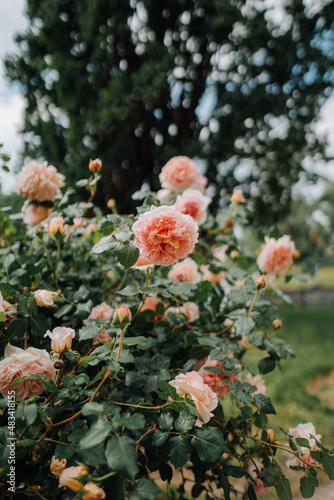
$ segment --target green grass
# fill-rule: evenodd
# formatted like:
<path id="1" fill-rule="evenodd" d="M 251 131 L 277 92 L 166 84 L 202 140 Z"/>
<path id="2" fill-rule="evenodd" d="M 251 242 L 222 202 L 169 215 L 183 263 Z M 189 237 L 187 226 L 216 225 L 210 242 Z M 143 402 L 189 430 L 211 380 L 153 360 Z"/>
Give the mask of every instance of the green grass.
<path id="1" fill-rule="evenodd" d="M 306 275 L 304 274 L 300 265 L 294 265 L 291 269 L 291 273 L 293 276 L 297 275 L 302 275 L 305 281 L 301 281 L 297 278 L 293 278 L 287 283 L 285 283 L 285 278 L 283 277 L 277 278 L 275 282 L 275 286 L 280 289 L 286 291 L 298 291 L 307 290 L 314 287 L 324 290 L 328 289 L 331 290 L 334 288 L 334 267 L 324 267 L 318 270 L 314 276 Z"/>
<path id="2" fill-rule="evenodd" d="M 291 345 L 297 357 L 282 362 L 281 369 L 263 376 L 267 385 L 267 395 L 270 396 L 277 412 L 277 416 L 270 416 L 270 426 L 275 430 L 275 434 L 279 440 L 284 439 L 284 435 L 279 429 L 278 425 L 286 430 L 300 423 L 312 422 L 315 426 L 318 433 L 322 435 L 322 443 L 328 447 L 334 447 L 334 391 L 333 395 L 333 408 L 322 402 L 318 395 L 311 395 L 306 388 L 311 378 L 334 370 L 334 306 L 324 306 L 326 307 L 292 308 L 283 310 L 283 328 L 277 333 Z M 293 490 L 298 498 L 299 474 L 284 467 L 284 471 L 292 483 Z M 254 365 L 265 355 L 252 351 L 247 354 L 250 364 Z M 264 499 L 273 499 L 278 497 L 274 494 L 260 497 Z M 286 458 L 279 451 L 280 461 L 284 465 Z"/>

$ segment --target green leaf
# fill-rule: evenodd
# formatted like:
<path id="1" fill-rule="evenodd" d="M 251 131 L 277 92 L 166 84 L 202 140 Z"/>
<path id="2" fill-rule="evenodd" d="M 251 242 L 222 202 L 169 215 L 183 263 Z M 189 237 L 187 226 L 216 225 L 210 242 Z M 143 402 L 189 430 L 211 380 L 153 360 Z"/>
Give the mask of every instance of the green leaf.
<path id="1" fill-rule="evenodd" d="M 296 438 L 296 441 L 299 446 L 309 448 L 307 449 L 311 449 L 310 443 L 308 439 L 304 438 Z"/>
<path id="2" fill-rule="evenodd" d="M 52 325 L 51 319 L 47 317 L 40 314 L 37 314 L 30 318 L 29 321 L 30 326 L 34 334 L 36 334 L 42 336 L 49 330 L 51 329 Z"/>
<path id="3" fill-rule="evenodd" d="M 190 447 L 189 443 L 187 439 L 184 435 L 178 435 L 180 436 L 175 436 L 171 438 L 168 444 L 169 452 L 169 458 L 175 468 L 177 468 L 185 464 L 189 460 L 190 456 Z"/>
<path id="4" fill-rule="evenodd" d="M 134 478 L 138 472 L 136 448 L 135 442 L 126 435 L 119 436 L 116 436 L 109 439 L 106 446 L 106 457 L 108 465 L 111 469 L 124 476 L 130 479 Z"/>
<path id="5" fill-rule="evenodd" d="M 129 496 L 129 500 L 155 500 L 156 498 L 161 492 L 160 488 L 152 481 L 148 479 L 144 479 L 140 480 L 136 480 L 133 484 L 131 492 Z"/>
<path id="6" fill-rule="evenodd" d="M 56 318 L 60 318 L 68 314 L 72 310 L 73 306 L 72 304 L 65 304 L 58 309 L 54 315 Z"/>
<path id="7" fill-rule="evenodd" d="M 256 394 L 253 401 L 254 401 L 255 406 L 259 407 L 265 414 L 276 414 L 275 408 L 274 407 L 269 397 L 262 394 Z"/>
<path id="8" fill-rule="evenodd" d="M 24 335 L 27 330 L 28 325 L 26 319 L 20 318 L 19 318 L 12 320 L 9 324 L 7 330 L 7 336 L 11 337 L 15 335 L 15 336 L 20 337 Z"/>
<path id="9" fill-rule="evenodd" d="M 119 249 L 117 253 L 117 257 L 120 263 L 126 270 L 135 264 L 139 257 L 139 249 L 134 245 L 130 243 L 124 245 Z"/>
<path id="10" fill-rule="evenodd" d="M 306 475 L 300 479 L 300 491 L 304 499 L 305 498 L 309 498 L 313 497 L 315 490 L 315 489 L 319 484 L 317 478 L 311 475 Z"/>
<path id="11" fill-rule="evenodd" d="M 275 484 L 274 484 L 276 491 L 277 494 L 280 500 L 292 500 L 292 494 L 289 482 L 287 478 L 281 473 L 282 474 L 277 474 L 277 478 Z"/>
<path id="12" fill-rule="evenodd" d="M 258 368 L 261 374 L 265 374 L 270 372 L 274 370 L 276 365 L 276 361 L 272 356 L 265 358 L 261 359 L 258 364 Z"/>
<path id="13" fill-rule="evenodd" d="M 147 346 L 148 341 L 147 340 L 144 336 L 138 336 L 134 337 L 128 337 L 124 338 L 124 345 L 131 346 L 139 345 L 139 346 L 143 347 Z"/>
<path id="14" fill-rule="evenodd" d="M 152 446 L 162 446 L 165 442 L 169 435 L 169 433 L 168 432 L 164 432 L 158 431 L 153 434 L 152 442 Z"/>
<path id="15" fill-rule="evenodd" d="M 228 451 L 225 445 L 222 433 L 218 428 L 209 427 L 205 429 L 199 429 L 195 431 L 195 435 L 192 440 L 191 444 L 196 451 L 201 461 L 207 462 L 211 463 L 220 458 L 224 452 Z"/>
<path id="16" fill-rule="evenodd" d="M 172 414 L 167 412 L 163 413 L 162 413 L 160 417 L 158 419 L 159 428 L 163 431 L 172 430 L 174 422 L 174 418 Z"/>
<path id="17" fill-rule="evenodd" d="M 91 253 L 99 254 L 106 251 L 114 249 L 117 244 L 115 241 L 114 237 L 109 235 L 110 236 L 102 237 L 99 241 L 99 242 L 94 245 L 91 251 Z"/>
<path id="18" fill-rule="evenodd" d="M 139 291 L 137 286 L 135 285 L 128 285 L 117 293 L 121 294 L 119 295 L 128 296 L 133 296 L 138 295 L 138 293 Z"/>
<path id="19" fill-rule="evenodd" d="M 87 340 L 93 338 L 101 333 L 101 327 L 100 327 L 95 324 L 88 324 L 88 325 L 81 328 L 78 333 L 79 333 L 79 341 Z"/>
<path id="20" fill-rule="evenodd" d="M 254 321 L 251 317 L 245 316 L 238 319 L 237 320 L 234 325 L 236 332 L 236 334 L 243 337 L 244 336 L 250 334 L 253 330 L 255 326 L 255 322 Z"/>
<path id="21" fill-rule="evenodd" d="M 24 414 L 26 425 L 27 426 L 28 426 L 32 425 L 35 421 L 37 417 L 38 409 L 36 404 L 31 404 L 24 407 Z"/>
<path id="22" fill-rule="evenodd" d="M 101 415 L 103 412 L 103 404 L 101 404 L 94 402 L 89 402 L 85 404 L 84 404 L 82 408 L 82 414 L 83 416 L 92 415 Z"/>
<path id="23" fill-rule="evenodd" d="M 116 428 L 119 427 L 125 427 L 125 428 L 133 430 L 142 429 L 145 427 L 146 421 L 143 415 L 138 413 L 135 413 L 131 415 L 122 415 L 113 419 L 113 424 Z"/>
<path id="24" fill-rule="evenodd" d="M 189 432 L 194 426 L 197 418 L 186 409 L 182 411 L 181 412 L 175 422 L 175 427 L 179 432 L 184 433 Z"/>
<path id="25" fill-rule="evenodd" d="M 324 468 L 328 475 L 329 479 L 333 480 L 334 478 L 334 456 L 328 454 L 324 452 L 323 451 L 320 455 L 321 462 Z"/>
<path id="26" fill-rule="evenodd" d="M 108 435 L 112 427 L 111 423 L 108 421 L 103 419 L 99 419 L 95 422 L 94 422 L 90 429 L 80 441 L 79 444 L 79 448 L 82 450 L 86 449 L 91 448 L 102 442 Z"/>

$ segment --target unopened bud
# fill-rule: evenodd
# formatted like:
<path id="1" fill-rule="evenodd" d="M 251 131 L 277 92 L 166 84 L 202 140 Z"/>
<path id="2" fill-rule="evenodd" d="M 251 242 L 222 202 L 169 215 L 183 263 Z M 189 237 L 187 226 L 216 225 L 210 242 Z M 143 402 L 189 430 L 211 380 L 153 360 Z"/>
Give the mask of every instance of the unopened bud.
<path id="1" fill-rule="evenodd" d="M 239 252 L 236 250 L 232 250 L 230 255 L 232 259 L 237 259 L 239 256 Z"/>
<path id="2" fill-rule="evenodd" d="M 114 207 L 115 209 L 116 203 L 115 199 L 112 198 L 108 200 L 107 205 L 108 209 L 112 210 Z"/>
<path id="3" fill-rule="evenodd" d="M 99 347 L 101 344 L 99 341 L 95 340 L 94 340 L 92 344 L 92 347 L 95 348 Z"/>
<path id="4" fill-rule="evenodd" d="M 89 163 L 89 169 L 94 173 L 100 171 L 102 167 L 102 161 L 98 158 L 94 160 L 91 159 Z"/>
<path id="5" fill-rule="evenodd" d="M 131 322 L 132 316 L 130 311 L 128 307 L 124 305 L 121 305 L 115 312 L 113 318 L 113 322 L 118 325 L 123 329 Z"/>
<path id="6" fill-rule="evenodd" d="M 238 204 L 243 203 L 246 201 L 243 195 L 243 192 L 239 189 L 234 189 L 233 192 L 232 197 L 231 195 L 230 201 L 235 204 Z"/>
<path id="7" fill-rule="evenodd" d="M 275 319 L 272 324 L 273 324 L 273 327 L 275 330 L 281 328 L 282 326 L 282 320 L 280 319 Z"/>
<path id="8" fill-rule="evenodd" d="M 273 429 L 267 429 L 268 440 L 270 443 L 274 443 L 274 438 L 275 434 Z"/>
<path id="9" fill-rule="evenodd" d="M 56 370 L 63 369 L 65 365 L 63 360 L 58 360 L 54 362 L 54 367 Z"/>
<path id="10" fill-rule="evenodd" d="M 293 253 L 293 259 L 297 259 L 300 258 L 300 251 L 297 249 L 295 249 Z"/>
<path id="11" fill-rule="evenodd" d="M 265 288 L 266 284 L 266 280 L 264 276 L 263 275 L 259 277 L 255 280 L 255 285 L 258 290 Z"/>

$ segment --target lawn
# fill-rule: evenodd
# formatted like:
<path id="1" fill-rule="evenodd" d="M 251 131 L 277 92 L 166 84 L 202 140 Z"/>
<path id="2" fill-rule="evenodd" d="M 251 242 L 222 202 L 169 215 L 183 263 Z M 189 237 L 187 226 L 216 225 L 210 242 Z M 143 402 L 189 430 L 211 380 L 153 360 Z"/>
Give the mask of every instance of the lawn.
<path id="1" fill-rule="evenodd" d="M 286 430 L 300 423 L 312 422 L 315 426 L 318 433 L 322 435 L 322 441 L 326 447 L 334 447 L 334 379 L 333 375 L 334 367 L 334 305 L 324 307 L 294 308 L 285 308 L 282 315 L 283 323 L 279 336 L 287 340 L 294 349 L 296 357 L 283 362 L 281 366 L 282 370 L 277 370 L 264 376 L 268 388 L 267 393 L 271 398 L 276 409 L 278 416 L 270 416 L 270 423 L 279 440 L 285 437 L 279 429 L 278 424 Z M 298 472 L 293 472 L 284 467 L 284 471 L 294 483 L 293 490 L 297 499 L 299 480 Z M 253 364 L 264 356 L 254 351 L 247 354 L 250 363 Z M 274 499 L 278 497 L 274 494 L 260 497 L 264 499 Z M 280 452 L 281 463 L 285 463 L 285 458 Z"/>

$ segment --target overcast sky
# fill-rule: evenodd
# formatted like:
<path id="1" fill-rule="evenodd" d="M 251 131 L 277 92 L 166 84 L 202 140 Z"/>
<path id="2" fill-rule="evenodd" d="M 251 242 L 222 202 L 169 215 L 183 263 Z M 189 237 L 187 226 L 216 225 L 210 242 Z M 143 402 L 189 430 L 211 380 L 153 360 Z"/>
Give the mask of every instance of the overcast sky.
<path id="1" fill-rule="evenodd" d="M 3 59 L 7 55 L 15 52 L 16 48 L 14 40 L 16 34 L 23 31 L 27 26 L 27 22 L 24 15 L 25 4 L 25 0 L 15 0 L 15 2 L 1 2 L 0 7 L 0 143 L 5 144 L 1 151 L 11 156 L 11 161 L 8 163 L 12 173 L 0 172 L 0 183 L 3 192 L 8 193 L 14 190 L 15 184 L 15 176 L 13 173 L 16 166 L 19 166 L 19 155 L 22 148 L 22 138 L 18 131 L 22 125 L 25 103 L 20 91 L 19 84 L 10 84 L 5 77 L 5 71 L 3 63 Z M 316 124 L 315 129 L 318 134 L 327 134 L 330 144 L 331 153 L 334 154 L 334 96 L 326 101 L 321 113 L 321 120 Z M 309 168 L 317 171 L 334 181 L 334 162 L 326 165 L 313 164 L 311 160 L 309 163 Z M 320 182 L 317 189 L 312 186 L 306 186 L 304 182 L 301 187 L 297 187 L 298 191 L 302 190 L 305 194 L 312 193 L 316 195 L 320 193 L 324 184 Z"/>

